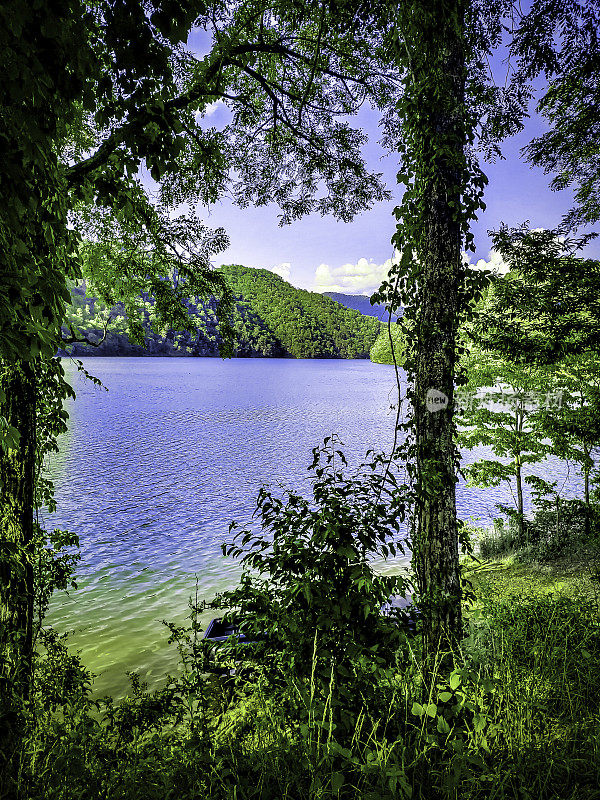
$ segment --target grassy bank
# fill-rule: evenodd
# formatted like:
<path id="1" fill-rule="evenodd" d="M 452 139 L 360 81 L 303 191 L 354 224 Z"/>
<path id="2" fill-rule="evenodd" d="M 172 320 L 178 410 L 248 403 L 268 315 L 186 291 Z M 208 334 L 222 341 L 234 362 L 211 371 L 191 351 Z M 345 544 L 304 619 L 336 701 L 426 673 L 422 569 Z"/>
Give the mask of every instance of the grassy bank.
<path id="1" fill-rule="evenodd" d="M 595 549 L 584 549 L 580 548 L 547 562 L 525 562 L 510 554 L 502 558 L 476 561 L 470 560 L 465 563 L 465 575 L 472 583 L 478 597 L 498 597 L 507 599 L 515 595 L 519 596 L 525 593 L 542 594 L 555 594 L 573 598 L 583 596 L 600 597 L 599 571 L 600 557 Z"/>
<path id="2" fill-rule="evenodd" d="M 466 636 L 454 656 L 453 671 L 423 673 L 419 636 L 400 638 L 394 663 L 378 661 L 377 647 L 356 658 L 346 673 L 332 662 L 330 681 L 317 678 L 328 657 L 315 636 L 312 669 L 295 671 L 276 656 L 259 668 L 207 679 L 205 650 L 193 611 L 187 628 L 171 626 L 171 642 L 179 651 L 181 672 L 159 691 L 147 691 L 133 675 L 131 695 L 122 702 L 90 700 L 89 677 L 63 641 L 51 635 L 45 638 L 45 653 L 38 663 L 36 690 L 16 783 L 3 796 L 25 800 L 243 800 L 301 800 L 393 800 L 407 798 L 470 800 L 589 800 L 600 797 L 600 590 L 597 549 L 579 544 L 564 548 L 556 559 L 527 560 L 521 550 L 500 558 L 465 562 L 463 571 L 474 593 L 466 614 Z"/>

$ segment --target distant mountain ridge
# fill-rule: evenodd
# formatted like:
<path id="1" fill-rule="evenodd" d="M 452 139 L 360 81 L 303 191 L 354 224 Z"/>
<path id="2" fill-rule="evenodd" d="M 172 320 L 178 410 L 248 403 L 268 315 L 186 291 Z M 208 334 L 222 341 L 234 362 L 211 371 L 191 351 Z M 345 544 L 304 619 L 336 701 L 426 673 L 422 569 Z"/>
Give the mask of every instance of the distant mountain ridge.
<path id="1" fill-rule="evenodd" d="M 350 309 L 356 310 L 363 315 L 375 317 L 382 322 L 387 322 L 388 318 L 388 312 L 384 304 L 379 304 L 371 305 L 369 297 L 364 295 L 352 295 L 334 292 L 325 292 L 324 295 Z"/>
<path id="2" fill-rule="evenodd" d="M 371 315 L 366 316 L 321 294 L 296 288 L 277 275 L 267 270 L 250 268 L 239 265 L 227 265 L 220 268 L 234 291 L 235 307 L 229 321 L 235 332 L 234 352 L 237 357 L 336 358 L 369 358 L 369 353 L 379 334 L 380 322 Z M 146 347 L 130 344 L 127 335 L 127 324 L 124 309 L 118 305 L 113 308 L 116 318 L 103 344 L 96 348 L 82 344 L 71 345 L 68 352 L 75 356 L 143 355 L 166 356 L 219 356 L 220 335 L 216 314 L 216 298 L 196 299 L 188 304 L 188 312 L 197 322 L 198 332 L 194 334 L 169 330 L 162 335 L 153 331 L 153 300 L 147 298 L 145 314 Z M 106 306 L 87 294 L 83 285 L 72 289 L 72 303 L 68 311 L 67 322 L 82 331 L 100 334 L 102 314 L 107 312 Z"/>

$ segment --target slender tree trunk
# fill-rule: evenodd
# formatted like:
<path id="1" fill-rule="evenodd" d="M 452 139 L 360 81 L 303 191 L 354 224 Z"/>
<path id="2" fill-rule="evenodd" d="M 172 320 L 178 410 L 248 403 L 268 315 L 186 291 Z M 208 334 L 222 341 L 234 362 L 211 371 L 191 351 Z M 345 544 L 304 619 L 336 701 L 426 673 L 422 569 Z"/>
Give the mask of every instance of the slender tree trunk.
<path id="1" fill-rule="evenodd" d="M 590 449 L 585 441 L 583 443 L 584 463 L 583 469 L 584 475 L 584 495 L 585 503 L 588 508 L 590 507 L 590 474 L 591 466 Z"/>
<path id="2" fill-rule="evenodd" d="M 424 193 L 420 208 L 420 244 L 417 255 L 422 266 L 418 285 L 414 397 L 417 490 L 418 494 L 413 539 L 413 565 L 424 614 L 426 651 L 431 658 L 440 650 L 448 650 L 462 635 L 461 596 L 455 490 L 456 483 L 453 405 L 461 264 L 462 231 L 458 210 L 461 206 L 463 174 L 461 157 L 465 146 L 464 121 L 465 61 L 463 34 L 463 2 L 444 5 L 455 17 L 450 25 L 431 14 L 431 30 L 427 31 L 432 56 L 437 62 L 437 74 L 414 77 L 425 86 L 416 96 L 417 114 L 429 119 L 430 140 L 424 139 L 422 164 L 417 168 L 416 185 Z"/>
<path id="3" fill-rule="evenodd" d="M 583 466 L 584 480 L 584 492 L 585 508 L 584 533 L 586 540 L 589 539 L 591 532 L 590 518 L 591 514 L 590 497 L 590 474 L 591 468 L 590 449 L 585 441 L 583 442 L 584 462 Z"/>
<path id="4" fill-rule="evenodd" d="M 522 473 L 520 455 L 515 456 L 515 468 L 517 497 L 517 518 L 520 541 L 522 544 L 524 540 L 524 501 L 523 496 Z"/>
<path id="5" fill-rule="evenodd" d="M 0 763 L 5 781 L 20 733 L 23 704 L 28 701 L 32 671 L 34 582 L 33 568 L 35 467 L 36 461 L 36 390 L 34 367 L 30 362 L 21 361 L 4 366 L 0 381 L 3 398 L 0 412 L 20 434 L 18 448 L 0 452 L 0 572 Z"/>
<path id="6" fill-rule="evenodd" d="M 515 410 L 515 443 L 514 447 L 515 457 L 515 472 L 517 496 L 517 521 L 519 540 L 521 544 L 524 542 L 524 507 L 523 492 L 522 471 L 521 454 L 522 434 L 524 425 L 525 409 L 523 402 L 518 400 Z"/>

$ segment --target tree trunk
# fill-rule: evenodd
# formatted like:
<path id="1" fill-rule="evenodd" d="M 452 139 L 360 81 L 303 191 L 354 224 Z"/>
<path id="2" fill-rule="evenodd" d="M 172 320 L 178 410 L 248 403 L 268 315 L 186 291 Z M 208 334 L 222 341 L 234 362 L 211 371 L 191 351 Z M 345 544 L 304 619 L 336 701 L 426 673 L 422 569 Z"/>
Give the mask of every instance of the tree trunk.
<path id="1" fill-rule="evenodd" d="M 584 478 L 585 519 L 584 520 L 584 534 L 587 541 L 591 535 L 590 514 L 591 516 L 590 495 L 590 475 L 591 467 L 590 448 L 588 447 L 586 442 L 583 442 L 584 462 L 583 468 Z"/>
<path id="2" fill-rule="evenodd" d="M 455 458 L 453 405 L 461 264 L 462 233 L 459 212 L 461 207 L 464 178 L 461 161 L 465 144 L 464 117 L 465 65 L 463 34 L 463 3 L 456 2 L 451 13 L 458 15 L 448 24 L 431 14 L 431 29 L 427 34 L 438 71 L 435 75 L 414 75 L 424 88 L 416 94 L 417 114 L 429 120 L 426 124 L 428 135 L 423 138 L 424 153 L 417 168 L 415 186 L 421 193 L 417 255 L 421 266 L 418 281 L 414 386 L 414 405 L 417 499 L 413 537 L 413 564 L 421 606 L 424 613 L 426 653 L 432 658 L 441 650 L 446 651 L 462 636 L 461 593 L 458 550 L 458 532 L 455 497 Z"/>
<path id="3" fill-rule="evenodd" d="M 524 504 L 523 495 L 522 474 L 520 457 L 518 454 L 515 459 L 515 468 L 517 497 L 517 520 L 520 544 L 524 544 Z"/>
<path id="4" fill-rule="evenodd" d="M 21 435 L 17 448 L 6 451 L 0 450 L 0 574 L 0 765 L 5 780 L 19 738 L 23 704 L 28 701 L 32 671 L 34 582 L 33 564 L 34 528 L 34 497 L 36 454 L 36 392 L 34 368 L 30 362 L 20 361 L 10 365 L 5 365 L 0 380 L 0 387 L 4 396 L 0 412 Z"/>
<path id="5" fill-rule="evenodd" d="M 591 448 L 587 444 L 587 442 L 582 442 L 584 458 L 583 464 L 584 482 L 584 495 L 585 503 L 588 508 L 590 507 L 590 474 L 592 462 L 590 455 Z"/>

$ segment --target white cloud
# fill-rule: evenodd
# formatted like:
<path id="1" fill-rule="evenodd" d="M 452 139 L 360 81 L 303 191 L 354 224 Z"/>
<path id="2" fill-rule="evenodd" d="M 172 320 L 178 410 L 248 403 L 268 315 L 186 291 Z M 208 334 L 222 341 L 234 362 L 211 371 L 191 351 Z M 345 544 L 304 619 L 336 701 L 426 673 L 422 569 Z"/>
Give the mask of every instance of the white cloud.
<path id="1" fill-rule="evenodd" d="M 203 118 L 212 116 L 224 103 L 222 99 L 218 99 L 215 101 L 207 104 L 205 108 L 196 112 L 195 116 L 197 121 Z"/>
<path id="2" fill-rule="evenodd" d="M 509 265 L 504 260 L 501 254 L 494 250 L 490 250 L 488 254 L 488 260 L 480 259 L 474 264 L 470 264 L 469 258 L 463 255 L 471 268 L 481 270 L 490 270 L 496 274 L 503 275 L 509 271 Z"/>
<path id="3" fill-rule="evenodd" d="M 283 278 L 284 280 L 288 281 L 290 280 L 291 266 L 291 262 L 283 262 L 275 266 L 268 268 L 267 269 Z"/>
<path id="4" fill-rule="evenodd" d="M 336 292 L 350 294 L 371 296 L 387 278 L 391 265 L 398 262 L 399 255 L 397 251 L 392 259 L 388 259 L 382 264 L 377 264 L 372 260 L 364 258 L 359 259 L 356 264 L 349 263 L 333 268 L 327 264 L 323 263 L 318 266 L 315 272 L 315 278 L 313 290 L 319 292 Z M 463 261 L 473 269 L 490 270 L 498 274 L 505 274 L 510 269 L 501 256 L 497 251 L 491 250 L 488 255 L 488 260 L 480 259 L 474 264 L 470 264 L 470 258 L 466 253 L 462 253 Z"/>
<path id="5" fill-rule="evenodd" d="M 388 259 L 382 264 L 377 264 L 372 260 L 361 258 L 354 264 L 348 263 L 341 266 L 332 268 L 327 264 L 323 263 L 318 266 L 315 273 L 314 290 L 318 292 L 337 292 L 349 294 L 369 296 L 375 292 L 387 277 L 391 266 L 397 259 L 397 253 L 393 259 Z"/>
<path id="6" fill-rule="evenodd" d="M 223 101 L 220 99 L 208 104 L 204 111 L 204 116 L 210 116 L 215 113 L 215 112 L 220 106 L 224 105 Z"/>

